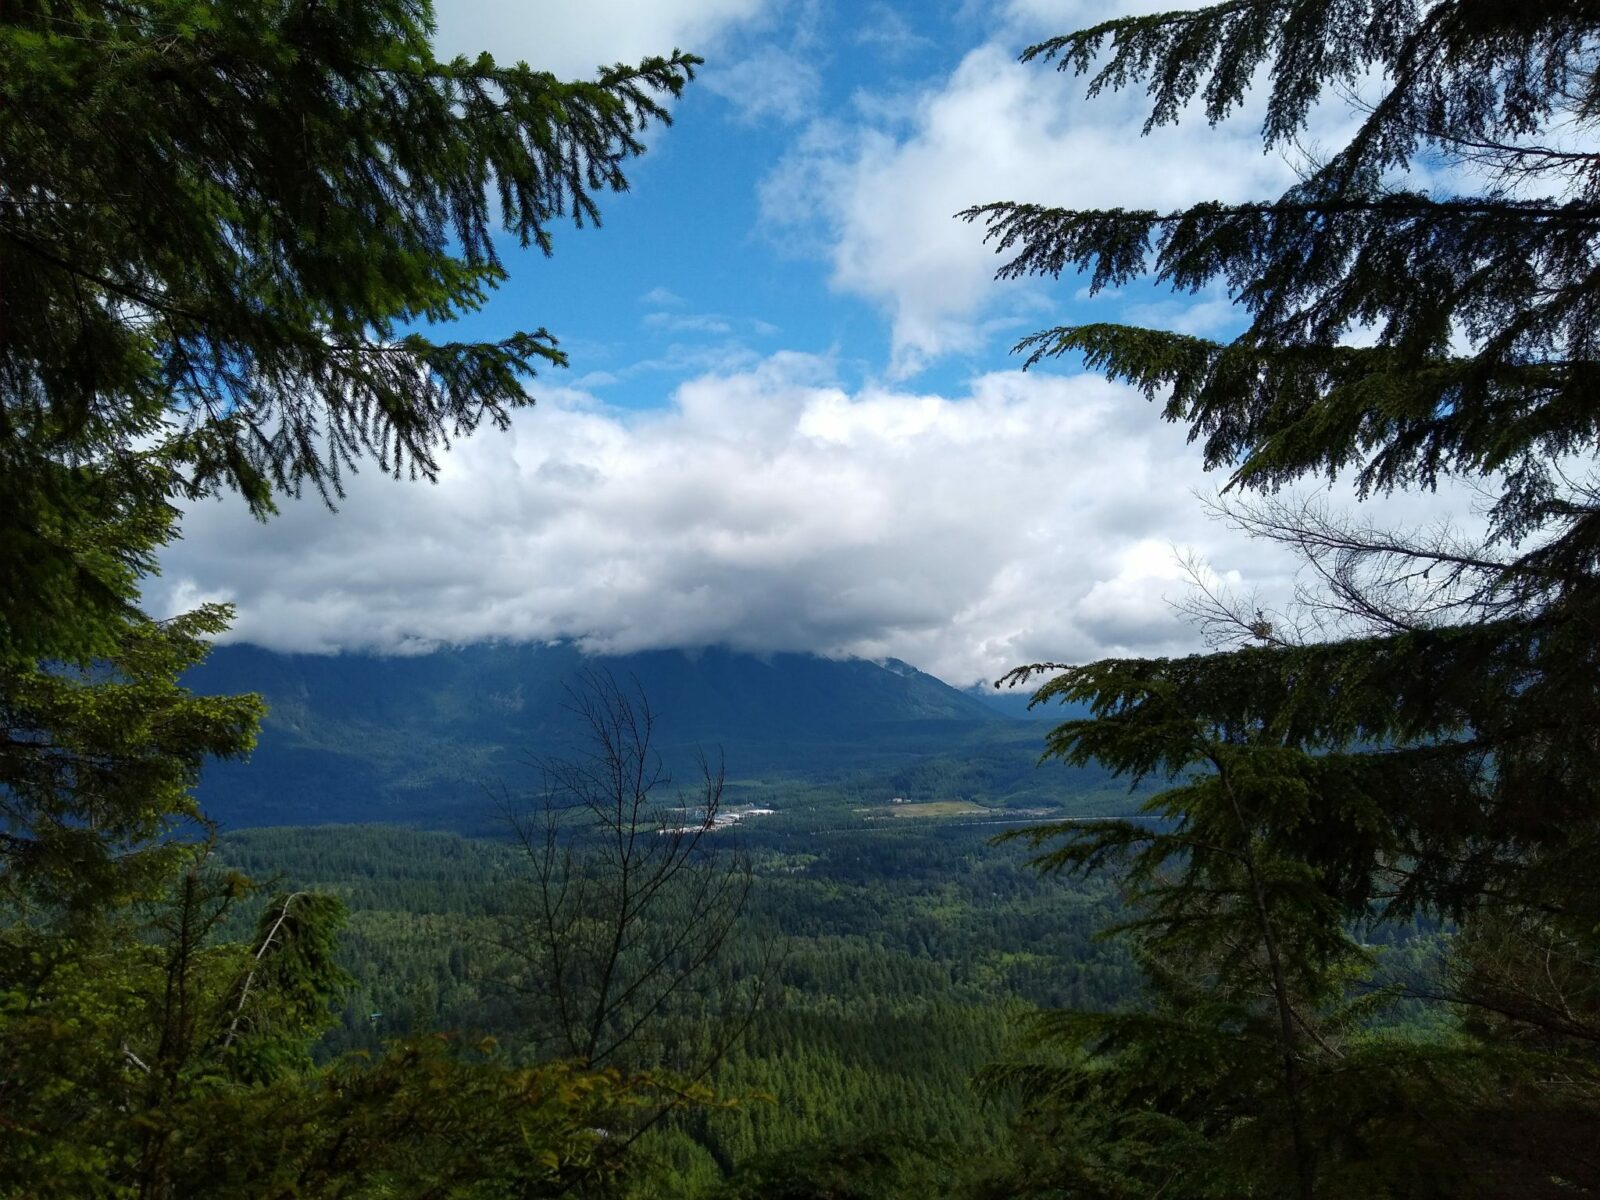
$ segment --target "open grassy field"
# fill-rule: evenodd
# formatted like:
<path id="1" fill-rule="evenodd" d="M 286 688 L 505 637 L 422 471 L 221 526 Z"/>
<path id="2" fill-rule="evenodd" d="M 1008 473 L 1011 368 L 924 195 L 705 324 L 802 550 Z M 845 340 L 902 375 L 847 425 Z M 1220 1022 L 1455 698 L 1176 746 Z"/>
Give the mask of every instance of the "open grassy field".
<path id="1" fill-rule="evenodd" d="M 983 815 L 991 810 L 969 801 L 950 800 L 899 804 L 886 806 L 873 815 L 890 815 L 896 818 L 918 818 Z"/>

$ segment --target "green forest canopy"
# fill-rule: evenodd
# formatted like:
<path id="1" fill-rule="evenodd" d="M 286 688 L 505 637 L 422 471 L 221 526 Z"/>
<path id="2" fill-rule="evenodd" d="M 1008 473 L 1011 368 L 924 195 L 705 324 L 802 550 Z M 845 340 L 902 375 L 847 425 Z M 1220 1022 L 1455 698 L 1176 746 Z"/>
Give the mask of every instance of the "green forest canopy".
<path id="1" fill-rule="evenodd" d="M 329 957 L 343 913 L 338 901 L 299 891 L 271 898 L 253 937 L 224 943 L 215 936 L 254 885 L 172 835 L 197 814 L 191 792 L 203 759 L 248 753 L 261 713 L 255 696 L 195 697 L 177 682 L 229 619 L 221 606 L 158 622 L 138 609 L 140 586 L 179 529 L 178 504 L 232 491 L 259 516 L 308 485 L 331 501 L 358 460 L 427 478 L 447 441 L 528 402 L 526 377 L 563 359 L 545 330 L 513 330 L 494 342 L 437 341 L 416 329 L 472 311 L 505 275 L 491 236 L 496 227 L 548 252 L 554 222 L 597 223 L 600 195 L 627 187 L 624 169 L 694 73 L 697 58 L 678 52 L 568 83 L 520 64 L 434 57 L 427 0 L 91 3 L 20 0 L 0 13 L 0 696 L 0 1063 L 0 1193 L 35 1197 L 439 1194 L 551 1195 L 604 1186 L 621 1168 L 621 1145 L 602 1136 L 655 1091 L 651 1080 L 453 1051 L 429 1038 L 314 1070 L 306 1057 L 344 983 Z"/>
<path id="2" fill-rule="evenodd" d="M 1089 94 L 1143 85 L 1152 101 L 1147 130 L 1198 109 L 1215 124 L 1262 89 L 1266 146 L 1292 144 L 1325 98 L 1363 96 L 1354 136 L 1315 159 L 1284 195 L 1243 204 L 1202 203 L 1179 211 L 1078 211 L 1004 202 L 971 208 L 1013 276 L 1086 273 L 1094 290 L 1149 274 L 1181 291 L 1223 285 L 1249 320 L 1232 341 L 1106 324 L 1047 329 L 1020 343 L 1031 365 L 1070 355 L 1145 392 L 1227 477 L 1241 525 L 1298 551 L 1321 588 L 1300 620 L 1212 604 L 1211 629 L 1233 635 L 1226 652 L 1180 659 L 1114 660 L 1060 669 L 1037 695 L 1091 706 L 1048 736 L 1050 755 L 1173 783 L 1146 805 L 1149 821 L 1035 829 L 1041 869 L 1077 873 L 1119 866 L 1132 910 L 1122 929 L 1146 971 L 1146 1002 L 1114 1014 L 1050 1014 L 1034 1027 L 1046 1063 L 1013 1068 L 1060 1144 L 1031 1180 L 1039 1188 L 1112 1195 L 1592 1195 L 1600 1170 L 1587 1137 L 1600 1101 L 1596 761 L 1600 498 L 1594 478 L 1600 160 L 1593 152 L 1598 12 L 1586 4 L 1235 3 L 1114 20 L 1034 46 L 1023 57 L 1089 78 Z M 1483 544 L 1391 533 L 1274 498 L 1279 488 L 1319 476 L 1353 480 L 1362 496 L 1465 477 L 1493 494 Z M 1457 923 L 1448 961 L 1427 994 L 1459 1017 L 1449 1037 L 1387 1036 L 1363 929 L 1418 917 Z M 1018 681 L 1056 665 L 1021 666 Z"/>

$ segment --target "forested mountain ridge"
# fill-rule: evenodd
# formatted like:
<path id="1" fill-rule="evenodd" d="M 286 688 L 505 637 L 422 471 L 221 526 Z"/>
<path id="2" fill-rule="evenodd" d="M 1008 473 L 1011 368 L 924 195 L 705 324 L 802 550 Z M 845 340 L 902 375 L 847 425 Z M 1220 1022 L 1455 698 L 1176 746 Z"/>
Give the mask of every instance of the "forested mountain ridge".
<path id="1" fill-rule="evenodd" d="M 895 659 L 880 663 L 791 654 L 760 657 L 717 648 L 589 658 L 572 646 L 502 643 L 450 648 L 412 656 L 282 654 L 245 644 L 219 647 L 185 682 L 204 694 L 258 692 L 268 704 L 260 742 L 249 764 L 213 763 L 206 770 L 199 795 L 208 812 L 229 826 L 378 819 L 483 832 L 498 820 L 489 792 L 526 785 L 538 758 L 566 753 L 577 733 L 567 689 L 585 670 L 605 670 L 621 681 L 637 681 L 657 717 L 657 743 L 674 775 L 691 777 L 697 752 L 725 759 L 733 798 L 770 798 L 772 788 L 849 784 L 864 803 L 904 792 L 926 799 L 1004 798 L 1084 790 L 1085 780 L 1065 781 L 1058 766 L 1047 781 L 1035 771 L 1039 735 L 1029 723 Z"/>
<path id="2" fill-rule="evenodd" d="M 292 710 L 297 702 L 309 703 L 325 714 L 380 721 L 406 720 L 422 714 L 435 721 L 511 724 L 524 731 L 558 733 L 566 727 L 566 682 L 588 665 L 638 680 L 665 721 L 704 740 L 804 734 L 840 734 L 889 723 L 922 720 L 991 721 L 998 715 L 980 700 L 898 660 L 875 663 L 859 659 L 836 660 L 801 654 L 751 655 L 723 649 L 649 651 L 630 655 L 589 658 L 571 644 L 491 643 L 400 656 L 283 654 L 245 644 L 219 646 L 187 682 L 205 693 L 256 689 L 276 706 L 278 724 L 286 727 L 300 716 Z"/>

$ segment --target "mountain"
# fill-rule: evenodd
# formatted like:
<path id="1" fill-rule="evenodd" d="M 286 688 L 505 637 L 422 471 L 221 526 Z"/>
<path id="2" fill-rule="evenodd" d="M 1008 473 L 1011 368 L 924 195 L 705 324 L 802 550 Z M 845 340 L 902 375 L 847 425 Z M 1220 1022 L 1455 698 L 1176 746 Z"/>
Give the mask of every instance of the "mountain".
<path id="1" fill-rule="evenodd" d="M 974 699 L 992 712 L 1015 720 L 1057 723 L 1081 714 L 1081 705 L 1064 707 L 1055 703 L 1033 707 L 1029 706 L 1036 684 L 1013 688 L 997 689 L 991 684 L 976 684 L 962 693 Z"/>
<path id="2" fill-rule="evenodd" d="M 604 669 L 621 681 L 637 681 L 658 717 L 657 746 L 680 779 L 692 776 L 697 749 L 727 762 L 730 797 L 755 798 L 778 788 L 837 786 L 863 798 L 889 792 L 929 796 L 1009 795 L 1039 786 L 1032 769 L 1041 745 L 1038 724 L 1018 721 L 981 700 L 895 659 L 880 663 L 789 654 L 760 657 L 720 649 L 650 652 L 607 658 L 586 658 L 570 645 L 484 644 L 409 656 L 280 654 L 248 645 L 221 646 L 186 681 L 202 693 L 259 692 L 271 706 L 259 746 L 249 764 L 212 764 L 201 781 L 200 802 L 226 826 L 377 820 L 476 831 L 492 823 L 493 792 L 527 785 L 536 758 L 571 752 L 579 731 L 566 689 L 585 669 Z"/>

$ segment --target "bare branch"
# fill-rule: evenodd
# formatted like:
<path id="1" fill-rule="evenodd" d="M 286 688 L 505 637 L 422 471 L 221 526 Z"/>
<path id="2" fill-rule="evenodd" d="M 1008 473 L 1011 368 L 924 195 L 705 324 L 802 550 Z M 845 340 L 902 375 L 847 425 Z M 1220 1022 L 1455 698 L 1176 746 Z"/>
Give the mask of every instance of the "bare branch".
<path id="1" fill-rule="evenodd" d="M 520 851 L 527 875 L 521 897 L 503 923 L 500 944 L 519 965 L 515 990 L 532 1002 L 524 1007 L 539 1040 L 587 1066 L 636 1066 L 653 1060 L 646 1048 L 652 1030 L 685 1019 L 717 1030 L 742 1029 L 760 1001 L 763 980 L 718 980 L 712 970 L 738 929 L 754 880 L 749 859 L 725 841 L 731 836 L 720 822 L 725 779 L 724 764 L 699 755 L 699 782 L 692 793 L 673 792 L 670 774 L 656 748 L 657 718 L 636 679 L 624 685 L 605 671 L 583 672 L 568 689 L 568 708 L 584 736 L 580 749 L 566 757 L 538 761 L 542 785 L 521 810 L 501 791 L 501 809 Z M 698 1079 L 711 1070 L 730 1044 L 715 1036 L 703 1061 L 667 1064 Z"/>

